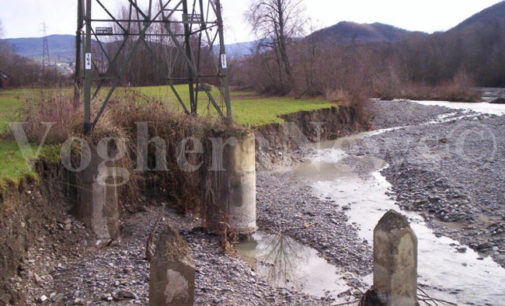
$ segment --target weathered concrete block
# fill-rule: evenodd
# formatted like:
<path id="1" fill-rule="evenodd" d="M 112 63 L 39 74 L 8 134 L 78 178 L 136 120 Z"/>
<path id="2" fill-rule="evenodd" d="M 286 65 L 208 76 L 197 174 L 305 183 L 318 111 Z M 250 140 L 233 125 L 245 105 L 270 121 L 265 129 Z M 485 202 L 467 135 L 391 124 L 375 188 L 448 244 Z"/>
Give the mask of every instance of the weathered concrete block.
<path id="1" fill-rule="evenodd" d="M 102 159 L 97 155 L 90 152 L 91 156 L 90 163 L 83 171 L 77 174 L 78 194 L 78 217 L 95 233 L 97 240 L 107 241 L 120 239 L 120 230 L 118 194 L 114 176 L 111 176 L 106 166 L 102 163 Z"/>
<path id="2" fill-rule="evenodd" d="M 229 197 L 229 224 L 232 229 L 242 234 L 248 234 L 257 230 L 256 221 L 256 174 L 255 141 L 255 135 L 251 133 L 239 141 L 230 152 L 229 156 L 224 155 L 229 159 L 228 168 L 230 192 Z"/>
<path id="3" fill-rule="evenodd" d="M 167 226 L 167 229 L 161 233 L 156 247 L 156 251 L 150 267 L 149 298 L 149 305 L 155 306 L 172 305 L 193 305 L 194 301 L 195 277 L 195 267 L 186 243 L 173 228 Z"/>
<path id="4" fill-rule="evenodd" d="M 393 306 L 401 306 L 418 305 L 417 296 L 417 239 L 406 218 L 398 212 L 391 210 L 382 217 L 374 231 L 374 289 L 382 303 Z"/>
<path id="5" fill-rule="evenodd" d="M 225 222 L 229 224 L 231 229 L 240 234 L 249 234 L 257 231 L 256 220 L 256 170 L 255 147 L 255 137 L 253 133 L 237 138 L 237 143 L 233 145 L 227 145 L 223 150 L 223 165 L 224 171 L 212 171 L 209 173 L 212 183 L 212 192 L 214 205 L 209 205 L 207 212 L 207 225 L 211 231 L 218 231 L 220 222 Z"/>

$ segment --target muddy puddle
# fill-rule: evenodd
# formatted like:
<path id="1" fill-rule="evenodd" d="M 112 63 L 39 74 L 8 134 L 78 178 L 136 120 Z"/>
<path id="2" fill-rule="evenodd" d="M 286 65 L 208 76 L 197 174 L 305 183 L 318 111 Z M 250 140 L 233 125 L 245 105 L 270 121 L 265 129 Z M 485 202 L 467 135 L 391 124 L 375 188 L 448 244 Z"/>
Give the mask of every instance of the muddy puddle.
<path id="1" fill-rule="evenodd" d="M 288 288 L 309 295 L 317 297 L 329 297 L 337 299 L 339 294 L 349 289 L 344 278 L 345 274 L 342 271 L 319 256 L 317 250 L 300 243 L 284 234 L 270 234 L 263 232 L 256 232 L 252 238 L 237 245 L 236 249 L 239 255 L 254 268 L 255 272 L 262 278 L 274 286 L 282 288 Z"/>

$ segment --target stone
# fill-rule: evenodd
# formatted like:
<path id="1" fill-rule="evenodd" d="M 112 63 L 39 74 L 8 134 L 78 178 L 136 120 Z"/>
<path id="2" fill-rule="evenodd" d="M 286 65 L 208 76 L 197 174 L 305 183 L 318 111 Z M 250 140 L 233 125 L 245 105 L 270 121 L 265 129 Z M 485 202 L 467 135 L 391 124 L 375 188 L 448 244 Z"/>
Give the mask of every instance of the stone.
<path id="1" fill-rule="evenodd" d="M 374 289 L 378 297 L 384 305 L 393 306 L 413 306 L 418 305 L 417 296 L 417 238 L 405 217 L 394 210 L 391 210 L 383 216 L 374 230 Z"/>
<path id="2" fill-rule="evenodd" d="M 186 243 L 174 229 L 167 225 L 167 228 L 161 233 L 156 246 L 155 254 L 150 267 L 149 294 L 149 305 L 153 306 L 176 305 L 194 305 L 195 277 L 195 265 Z"/>
<path id="3" fill-rule="evenodd" d="M 117 301 L 126 300 L 134 300 L 138 299 L 137 295 L 131 291 L 121 290 L 114 294 L 114 299 L 119 300 Z"/>
<path id="4" fill-rule="evenodd" d="M 457 250 L 459 253 L 466 253 L 467 249 L 466 247 L 458 247 Z"/>

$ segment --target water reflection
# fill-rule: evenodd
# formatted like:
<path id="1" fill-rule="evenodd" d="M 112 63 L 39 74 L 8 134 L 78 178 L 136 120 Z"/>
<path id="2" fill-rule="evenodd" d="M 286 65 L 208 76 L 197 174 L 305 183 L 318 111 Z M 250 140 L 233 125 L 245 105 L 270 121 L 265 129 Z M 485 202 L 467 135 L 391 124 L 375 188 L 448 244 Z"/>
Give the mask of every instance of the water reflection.
<path id="1" fill-rule="evenodd" d="M 319 256 L 317 251 L 296 241 L 293 239 L 281 233 L 275 234 L 268 234 L 259 232 L 253 235 L 252 239 L 241 243 L 236 246 L 238 253 L 243 256 L 247 262 L 253 265 L 258 275 L 274 286 L 288 288 L 318 297 L 322 297 L 331 296 L 335 297 L 340 293 L 348 289 L 346 282 L 342 278 L 341 271 Z"/>

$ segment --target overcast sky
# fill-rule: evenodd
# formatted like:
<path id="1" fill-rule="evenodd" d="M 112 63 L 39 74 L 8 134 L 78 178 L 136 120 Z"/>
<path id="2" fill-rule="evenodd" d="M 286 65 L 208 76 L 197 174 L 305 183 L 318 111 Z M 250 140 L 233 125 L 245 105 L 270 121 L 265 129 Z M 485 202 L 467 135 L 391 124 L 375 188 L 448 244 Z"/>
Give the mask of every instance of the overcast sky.
<path id="1" fill-rule="evenodd" d="M 380 22 L 411 30 L 429 32 L 448 30 L 472 15 L 500 1 L 493 0 L 353 0 L 304 0 L 304 4 L 307 10 L 307 16 L 312 19 L 312 24 L 315 29 L 329 26 L 342 21 L 352 21 L 362 23 Z M 21 37 L 33 37 L 42 36 L 42 24 L 46 22 L 48 34 L 75 34 L 76 0 L 0 0 L 0 20 L 2 20 L 5 38 Z M 254 39 L 250 28 L 244 20 L 244 15 L 251 0 L 222 0 L 226 27 L 226 43 L 249 41 Z M 104 0 L 104 3 L 128 2 L 125 0 Z"/>

